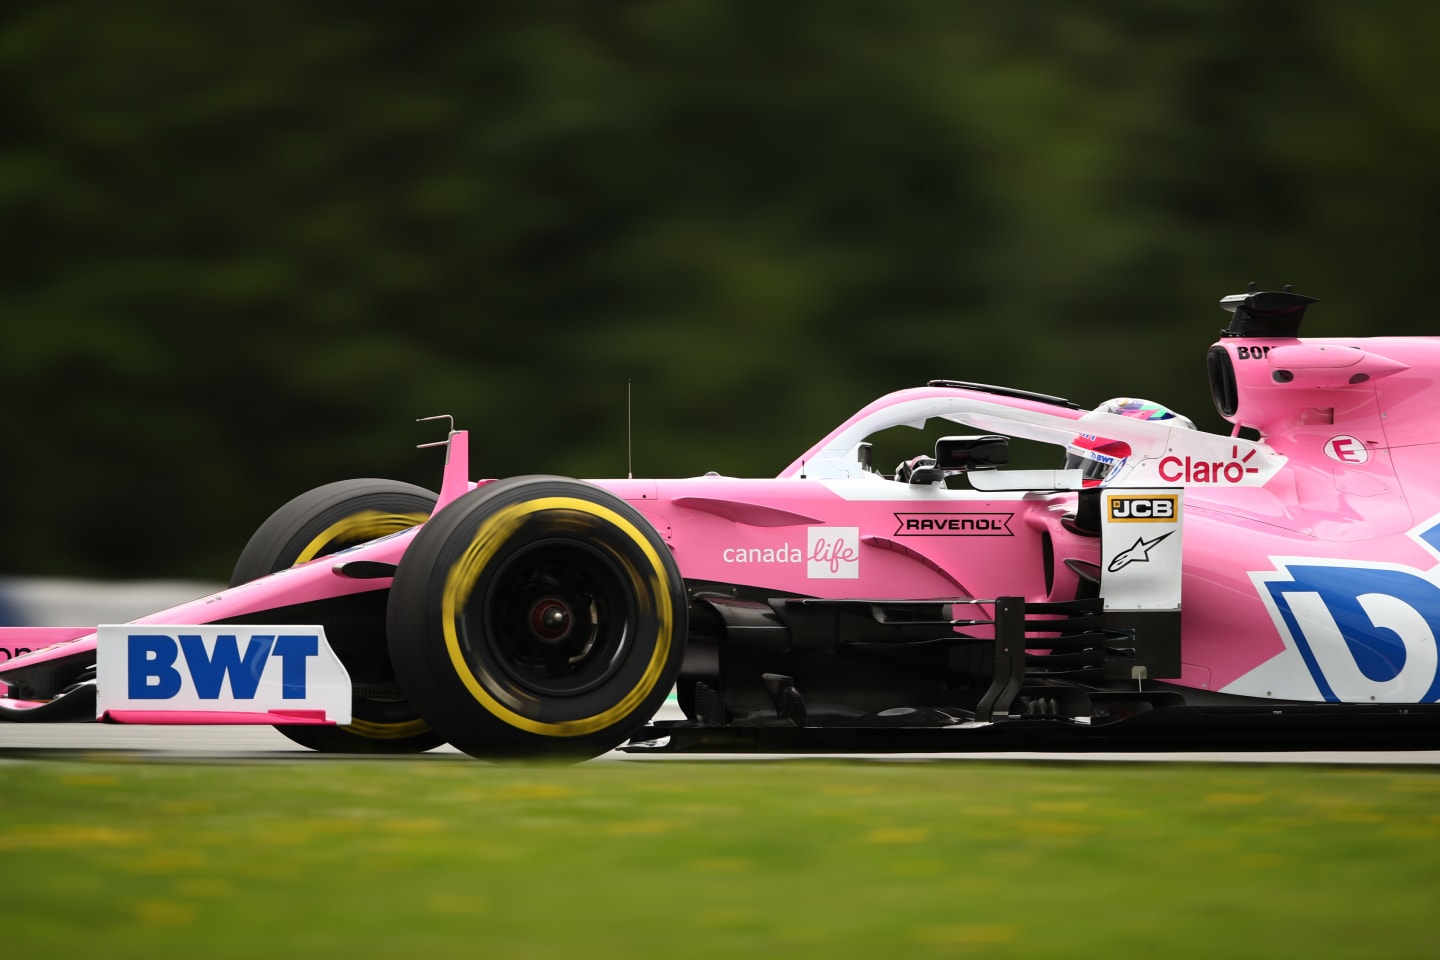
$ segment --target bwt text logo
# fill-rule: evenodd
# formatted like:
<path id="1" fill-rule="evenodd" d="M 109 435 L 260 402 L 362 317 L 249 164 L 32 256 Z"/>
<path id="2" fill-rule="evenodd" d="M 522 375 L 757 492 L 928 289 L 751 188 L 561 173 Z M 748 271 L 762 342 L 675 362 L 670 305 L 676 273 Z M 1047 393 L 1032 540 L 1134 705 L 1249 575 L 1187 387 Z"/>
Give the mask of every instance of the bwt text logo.
<path id="1" fill-rule="evenodd" d="M 1324 700 L 1350 702 L 1433 702 L 1440 698 L 1440 656 L 1437 652 L 1436 628 L 1440 628 L 1440 587 L 1435 566 L 1425 572 L 1400 564 L 1303 558 L 1274 558 L 1275 572 L 1250 574 L 1288 648 L 1301 657 Z M 1440 554 L 1440 526 L 1433 521 L 1413 535 L 1430 552 Z"/>
<path id="2" fill-rule="evenodd" d="M 128 696 L 133 700 L 169 700 L 181 693 L 188 675 L 200 700 L 217 700 L 223 697 L 228 680 L 229 696 L 241 700 L 254 700 L 267 667 L 273 670 L 272 660 L 279 660 L 282 699 L 306 699 L 307 663 L 319 655 L 320 644 L 318 635 L 250 635 L 243 654 L 235 634 L 219 634 L 209 648 L 201 635 L 131 634 L 128 639 Z"/>
<path id="3" fill-rule="evenodd" d="M 894 536 L 1014 536 L 1008 525 L 1013 516 L 1012 513 L 895 513 L 898 525 Z"/>
<path id="4" fill-rule="evenodd" d="M 1110 520 L 1121 522 L 1174 522 L 1178 516 L 1178 495 L 1148 496 L 1133 496 L 1109 495 L 1107 499 Z"/>

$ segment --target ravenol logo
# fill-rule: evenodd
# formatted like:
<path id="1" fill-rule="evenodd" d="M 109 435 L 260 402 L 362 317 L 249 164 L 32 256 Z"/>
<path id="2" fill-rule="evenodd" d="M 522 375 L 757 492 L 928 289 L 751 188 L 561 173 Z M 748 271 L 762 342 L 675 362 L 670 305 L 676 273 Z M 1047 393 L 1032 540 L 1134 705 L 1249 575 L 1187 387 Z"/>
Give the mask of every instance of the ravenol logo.
<path id="1" fill-rule="evenodd" d="M 1423 571 L 1401 564 L 1304 558 L 1272 558 L 1276 571 L 1250 574 L 1287 647 L 1301 657 L 1324 700 L 1350 702 L 1432 702 L 1440 699 L 1440 658 L 1435 631 L 1440 625 L 1440 566 Z M 1440 558 L 1440 518 L 1434 518 L 1411 534 L 1426 550 Z"/>
<path id="2" fill-rule="evenodd" d="M 1014 536 L 1008 525 L 1013 517 L 1013 513 L 896 513 L 897 527 L 894 536 Z"/>

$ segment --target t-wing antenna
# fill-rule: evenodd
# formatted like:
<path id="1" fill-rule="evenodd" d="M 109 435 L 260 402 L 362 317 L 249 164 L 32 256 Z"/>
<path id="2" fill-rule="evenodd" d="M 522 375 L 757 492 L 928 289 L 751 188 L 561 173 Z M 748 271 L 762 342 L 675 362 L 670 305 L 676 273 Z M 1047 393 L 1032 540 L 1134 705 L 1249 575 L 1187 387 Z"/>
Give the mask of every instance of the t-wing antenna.
<path id="1" fill-rule="evenodd" d="M 441 487 L 435 509 L 439 509 L 470 490 L 468 456 L 468 431 L 455 429 L 453 415 L 438 415 L 429 417 L 418 418 L 416 422 L 426 422 L 443 420 L 447 422 L 448 430 L 446 440 L 417 444 L 418 449 L 446 446 L 447 452 Z"/>
<path id="2" fill-rule="evenodd" d="M 451 438 L 455 432 L 453 415 L 444 414 L 440 415 L 418 418 L 415 422 L 429 422 L 442 420 L 447 421 L 447 436 L 446 440 L 430 442 L 424 443 L 417 445 L 417 449 L 423 449 L 444 446 L 448 446 Z"/>

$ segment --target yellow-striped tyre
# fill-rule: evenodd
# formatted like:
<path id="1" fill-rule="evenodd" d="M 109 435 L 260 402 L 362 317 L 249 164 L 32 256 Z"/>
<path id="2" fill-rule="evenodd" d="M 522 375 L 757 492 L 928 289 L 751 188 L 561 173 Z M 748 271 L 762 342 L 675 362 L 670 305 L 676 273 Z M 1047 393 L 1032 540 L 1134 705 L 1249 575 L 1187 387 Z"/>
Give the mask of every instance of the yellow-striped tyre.
<path id="1" fill-rule="evenodd" d="M 350 673 L 355 692 L 352 702 L 352 723 L 341 726 L 276 726 L 277 730 L 296 743 L 322 752 L 382 754 L 420 753 L 444 742 L 417 713 L 402 691 L 390 663 L 385 631 L 388 590 L 384 589 L 269 611 L 257 616 L 267 622 L 322 624 L 332 648 Z M 433 510 L 437 495 L 419 486 L 384 479 L 355 479 L 329 484 L 302 494 L 281 507 L 259 527 L 242 552 L 231 579 L 232 586 L 423 523 Z"/>
<path id="2" fill-rule="evenodd" d="M 452 745 L 481 758 L 550 757 L 581 759 L 599 755 L 622 743 L 655 714 L 673 685 L 683 654 L 687 610 L 683 583 L 669 548 L 649 522 L 626 502 L 593 484 L 557 477 L 518 477 L 483 486 L 446 507 L 416 535 L 395 576 L 390 598 L 389 643 L 396 674 L 424 717 Z"/>

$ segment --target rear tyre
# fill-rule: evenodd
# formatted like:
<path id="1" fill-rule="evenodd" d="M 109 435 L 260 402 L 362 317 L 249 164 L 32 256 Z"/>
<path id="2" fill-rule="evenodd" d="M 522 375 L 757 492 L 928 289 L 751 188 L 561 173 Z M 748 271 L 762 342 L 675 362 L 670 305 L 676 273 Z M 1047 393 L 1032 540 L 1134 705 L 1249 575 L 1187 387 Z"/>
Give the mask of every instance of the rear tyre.
<path id="1" fill-rule="evenodd" d="M 383 590 L 324 601 L 312 618 L 326 627 L 326 633 L 357 689 L 352 701 L 352 723 L 340 726 L 276 726 L 277 730 L 292 741 L 320 752 L 390 754 L 422 752 L 444 743 L 400 692 L 389 663 L 385 635 L 385 594 Z M 423 523 L 434 509 L 437 495 L 419 486 L 383 479 L 354 479 L 329 484 L 300 495 L 277 510 L 257 530 L 240 555 L 230 582 L 233 586 Z"/>
<path id="2" fill-rule="evenodd" d="M 391 592 L 388 628 L 391 656 L 398 678 L 433 728 L 455 747 L 481 758 L 534 757 L 590 758 L 618 746 L 654 715 L 673 685 L 683 654 L 687 615 L 683 583 L 668 547 L 647 520 L 624 501 L 595 485 L 557 477 L 519 477 L 487 485 L 454 502 L 418 533 L 398 568 Z"/>

